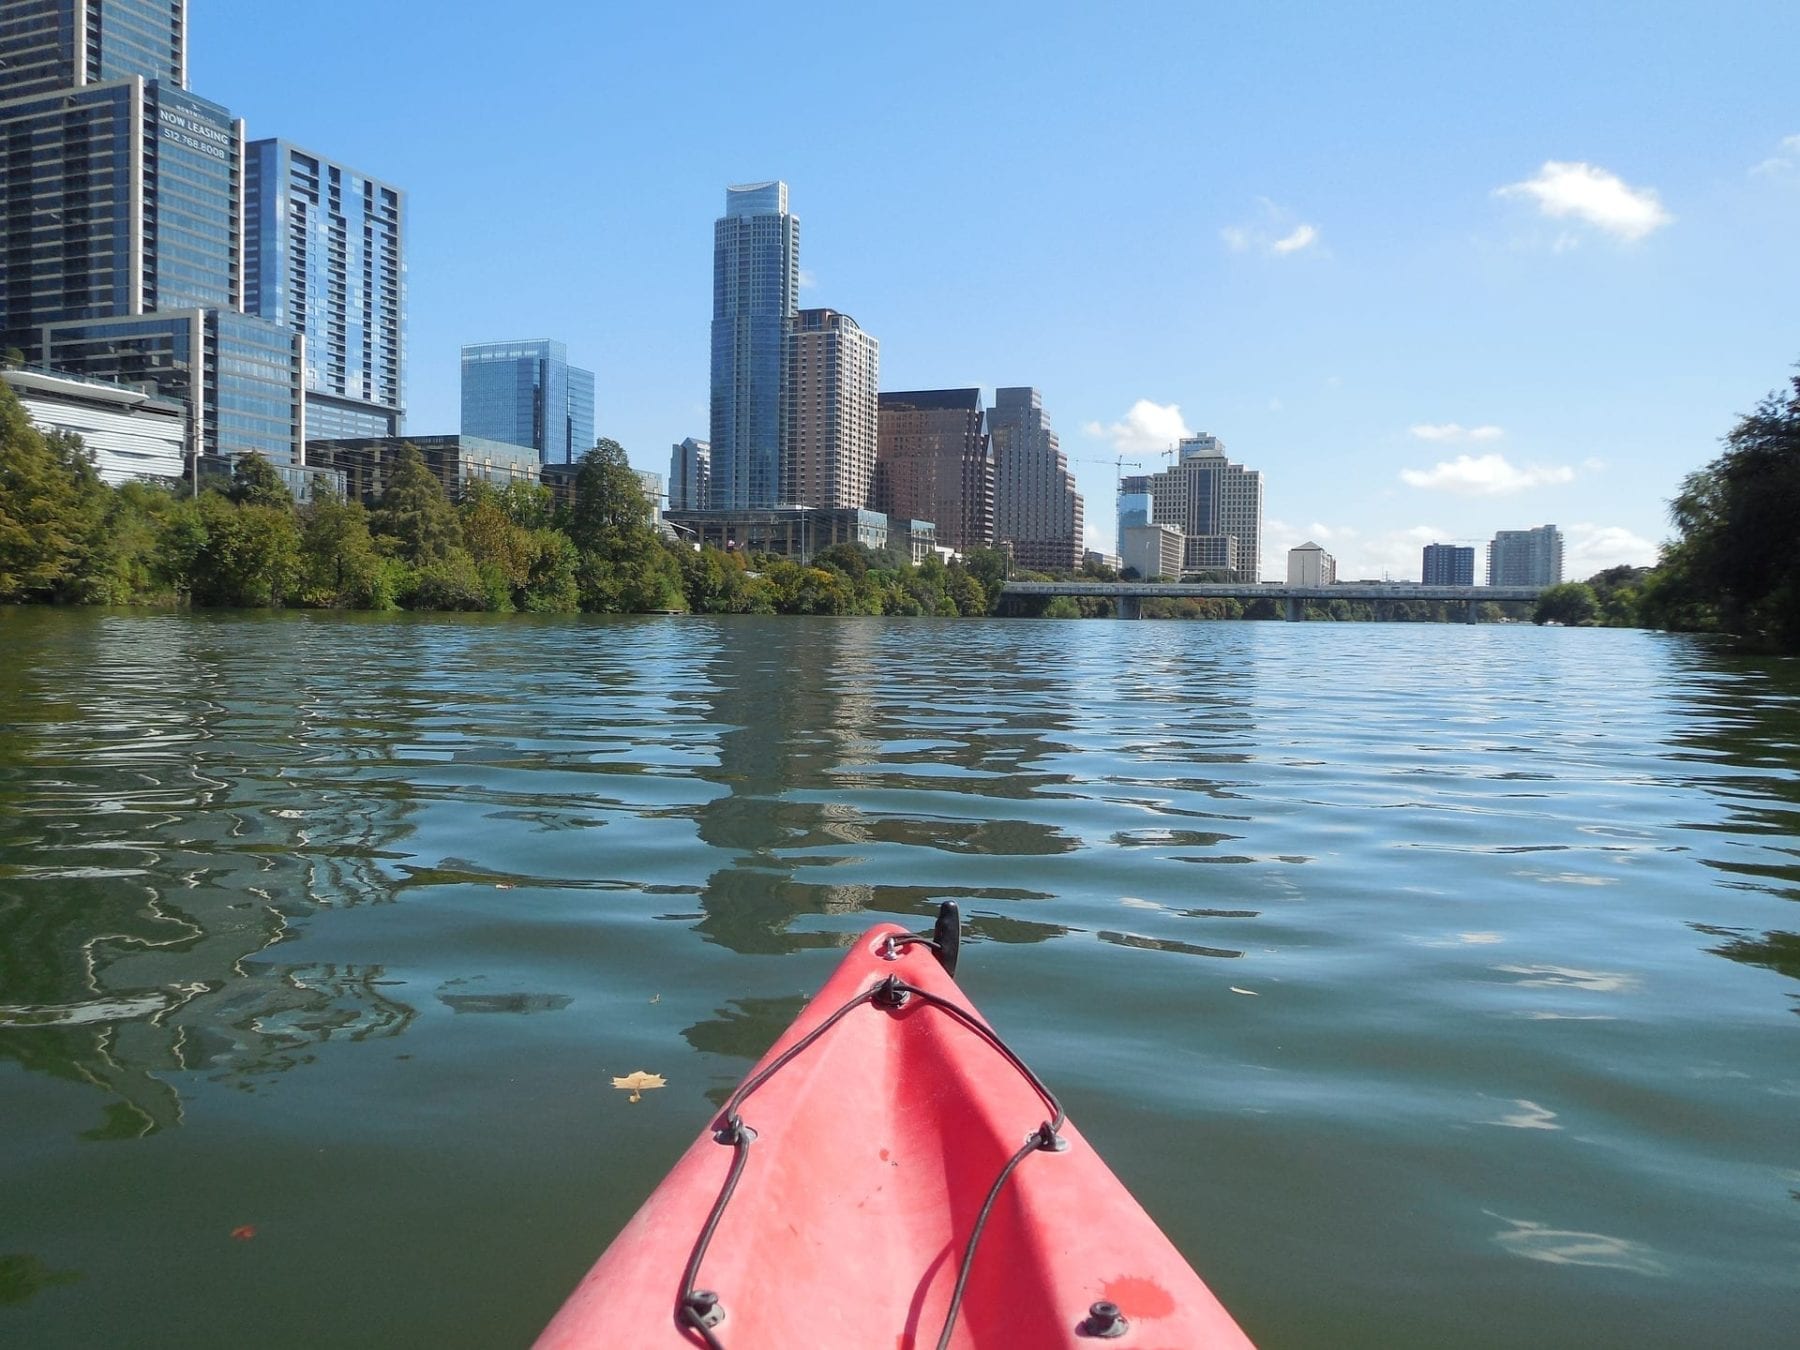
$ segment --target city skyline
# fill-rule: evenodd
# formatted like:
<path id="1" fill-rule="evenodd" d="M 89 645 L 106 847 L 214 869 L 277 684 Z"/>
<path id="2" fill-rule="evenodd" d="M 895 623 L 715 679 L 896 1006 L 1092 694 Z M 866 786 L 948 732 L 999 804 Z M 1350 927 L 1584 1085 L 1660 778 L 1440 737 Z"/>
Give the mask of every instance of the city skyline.
<path id="1" fill-rule="evenodd" d="M 930 15 L 845 15 L 770 31 L 703 5 L 703 43 L 680 37 L 668 19 L 548 4 L 479 45 L 473 9 L 450 3 L 428 33 L 405 19 L 325 0 L 305 15 L 194 7 L 193 81 L 265 131 L 334 149 L 414 196 L 409 427 L 454 426 L 455 347 L 491 331 L 555 331 L 586 352 L 600 380 L 603 424 L 641 467 L 662 469 L 671 442 L 706 433 L 705 266 L 718 185 L 766 174 L 793 184 L 810 231 L 799 304 L 840 303 L 882 339 L 885 382 L 896 388 L 1031 385 L 1044 391 L 1087 506 L 1088 542 L 1110 540 L 1117 454 L 1149 462 L 1186 431 L 1215 431 L 1268 476 L 1264 568 L 1309 537 L 1335 553 L 1342 575 L 1415 575 L 1424 542 L 1476 541 L 1547 518 L 1565 522 L 1569 575 L 1652 557 L 1681 477 L 1711 457 L 1724 430 L 1786 376 L 1799 283 L 1782 260 L 1800 210 L 1800 179 L 1779 54 L 1797 16 L 1781 5 L 1737 6 L 1699 26 L 1671 6 L 1649 6 L 1631 28 L 1544 5 L 1449 20 L 1425 5 L 1368 16 L 1256 14 L 1221 23 L 1169 6 L 1103 27 L 1005 5 L 969 18 L 969 41 L 998 47 L 1026 35 L 1036 82 L 1072 91 L 1057 99 L 959 85 L 930 58 Z M 649 73 L 677 54 L 702 86 L 780 50 L 793 67 L 828 63 L 875 108 L 921 110 L 873 123 L 820 119 L 807 81 L 775 90 L 758 116 L 719 122 L 706 108 L 655 94 Z M 489 88 L 540 92 L 567 136 L 472 121 L 454 138 L 423 133 L 411 108 L 479 48 Z M 352 14 L 367 40 L 324 82 L 281 88 L 279 53 Z M 471 175 L 497 193 L 550 182 L 549 210 L 491 222 L 455 210 Z M 922 176 L 960 148 L 984 167 L 951 210 L 918 211 Z M 578 97 L 584 52 L 634 51 L 605 107 L 654 109 L 612 116 Z M 1058 183 L 1059 205 L 1038 209 L 998 184 Z M 380 56 L 399 40 L 423 44 L 402 70 Z M 544 69 L 542 33 L 554 31 L 557 78 Z M 1208 80 L 1183 73 L 1204 51 Z"/>

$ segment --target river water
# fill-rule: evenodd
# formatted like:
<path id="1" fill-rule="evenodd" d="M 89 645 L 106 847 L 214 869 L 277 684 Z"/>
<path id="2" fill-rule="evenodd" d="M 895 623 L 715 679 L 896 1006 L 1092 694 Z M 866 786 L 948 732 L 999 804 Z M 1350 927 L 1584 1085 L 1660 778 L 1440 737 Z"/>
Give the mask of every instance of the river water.
<path id="1" fill-rule="evenodd" d="M 1269 1346 L 1792 1346 L 1800 1298 L 1800 663 L 1744 660 L 1677 636 L 1513 626 L 158 614 L 0 610 L 0 1343 L 24 1346 L 475 1346 L 524 1344 L 862 928 L 884 918 L 923 928 L 946 897 L 969 919 L 960 979 L 1252 1335 Z M 641 1068 L 669 1082 L 633 1104 L 609 1079 Z"/>

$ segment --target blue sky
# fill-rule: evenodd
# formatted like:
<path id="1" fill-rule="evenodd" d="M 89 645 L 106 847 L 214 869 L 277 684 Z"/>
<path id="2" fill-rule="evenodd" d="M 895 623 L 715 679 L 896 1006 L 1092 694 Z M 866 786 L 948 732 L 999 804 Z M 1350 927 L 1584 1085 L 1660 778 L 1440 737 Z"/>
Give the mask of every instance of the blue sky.
<path id="1" fill-rule="evenodd" d="M 1268 575 L 1284 574 L 1284 549 L 1312 537 L 1338 557 L 1341 577 L 1418 577 L 1420 545 L 1554 522 L 1566 531 L 1571 575 L 1652 558 L 1681 476 L 1717 454 L 1719 437 L 1800 361 L 1800 97 L 1793 73 L 1800 5 L 1766 4 L 1434 4 L 636 5 L 549 0 L 526 6 L 387 0 L 195 0 L 190 9 L 191 87 L 245 117 L 251 137 L 281 135 L 396 183 L 409 192 L 408 430 L 423 434 L 457 429 L 459 345 L 472 341 L 554 336 L 597 375 L 598 424 L 642 467 L 666 472 L 669 444 L 707 431 L 711 229 L 727 183 L 783 177 L 801 224 L 802 304 L 840 308 L 880 339 L 883 388 L 1036 384 L 1073 464 L 1096 541 L 1110 541 L 1118 455 L 1155 470 L 1182 429 L 1219 434 L 1233 458 L 1265 473 Z"/>

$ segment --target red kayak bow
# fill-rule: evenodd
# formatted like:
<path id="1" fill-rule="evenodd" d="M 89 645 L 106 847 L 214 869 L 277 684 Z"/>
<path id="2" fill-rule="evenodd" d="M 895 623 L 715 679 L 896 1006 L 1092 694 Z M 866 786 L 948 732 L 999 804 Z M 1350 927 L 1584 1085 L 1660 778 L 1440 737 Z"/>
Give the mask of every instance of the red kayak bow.
<path id="1" fill-rule="evenodd" d="M 1250 1346 L 1250 1342 L 1199 1277 L 1065 1116 L 1053 1095 L 999 1039 L 954 983 L 955 907 L 947 906 L 934 943 L 886 923 L 859 937 L 836 971 L 583 1279 L 537 1342 L 539 1349 L 722 1346 L 729 1350 L 974 1350 L 978 1347 L 1082 1347 L 1115 1339 L 1123 1350 Z"/>

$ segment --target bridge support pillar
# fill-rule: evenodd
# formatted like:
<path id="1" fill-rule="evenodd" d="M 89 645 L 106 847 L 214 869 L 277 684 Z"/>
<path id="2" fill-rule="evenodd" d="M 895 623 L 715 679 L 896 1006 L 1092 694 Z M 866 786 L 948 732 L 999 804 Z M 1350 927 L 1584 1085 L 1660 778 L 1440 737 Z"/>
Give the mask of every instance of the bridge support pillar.
<path id="1" fill-rule="evenodd" d="M 1302 621 L 1304 612 L 1304 603 L 1296 597 L 1287 597 L 1285 601 L 1285 619 L 1289 622 L 1297 622 Z"/>
<path id="2" fill-rule="evenodd" d="M 1135 595 L 1121 594 L 1115 598 L 1115 616 L 1122 620 L 1136 620 L 1141 618 L 1141 598 Z"/>
<path id="3" fill-rule="evenodd" d="M 1464 602 L 1464 622 L 1471 625 L 1478 623 L 1477 612 L 1477 602 L 1471 599 Z"/>

